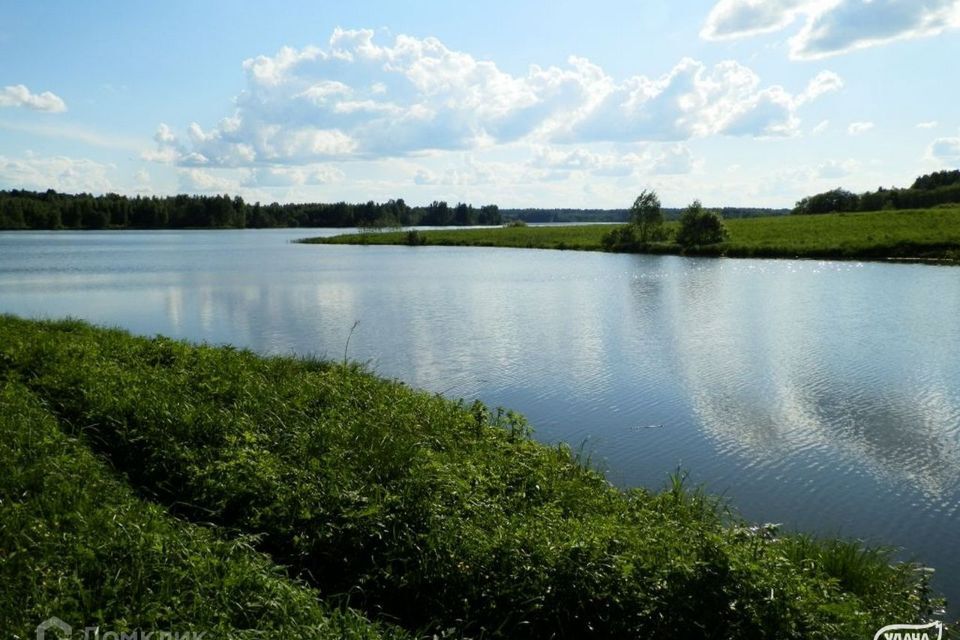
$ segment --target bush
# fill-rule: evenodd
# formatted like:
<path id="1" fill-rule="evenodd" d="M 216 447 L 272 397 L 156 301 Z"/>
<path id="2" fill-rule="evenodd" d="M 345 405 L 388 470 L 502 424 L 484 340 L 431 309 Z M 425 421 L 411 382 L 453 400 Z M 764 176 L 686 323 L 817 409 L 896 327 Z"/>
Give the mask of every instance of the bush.
<path id="1" fill-rule="evenodd" d="M 405 244 L 409 246 L 420 246 L 426 244 L 427 242 L 426 236 L 417 230 L 411 229 L 405 235 Z"/>
<path id="2" fill-rule="evenodd" d="M 602 237 L 601 243 L 605 251 L 625 252 L 632 251 L 638 248 L 638 244 L 635 231 L 635 226 L 631 224 L 616 227 Z"/>
<path id="3" fill-rule="evenodd" d="M 677 243 L 685 247 L 707 245 L 722 242 L 727 238 L 727 231 L 722 218 L 716 211 L 704 209 L 700 201 L 696 200 L 682 212 L 679 221 L 679 228 L 676 238 Z"/>

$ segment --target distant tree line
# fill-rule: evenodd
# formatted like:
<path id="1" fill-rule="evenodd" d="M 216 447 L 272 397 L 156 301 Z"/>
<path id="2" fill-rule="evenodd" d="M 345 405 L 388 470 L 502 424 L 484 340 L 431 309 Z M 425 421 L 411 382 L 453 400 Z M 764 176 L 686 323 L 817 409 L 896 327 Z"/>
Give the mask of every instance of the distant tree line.
<path id="1" fill-rule="evenodd" d="M 876 191 L 856 194 L 840 188 L 804 198 L 797 202 L 793 214 L 816 214 L 838 212 L 873 211 L 892 209 L 928 208 L 943 204 L 960 203 L 960 169 L 936 172 L 918 177 L 908 189 L 896 188 L 887 189 L 880 187 Z"/>
<path id="2" fill-rule="evenodd" d="M 165 197 L 128 197 L 112 193 L 98 196 L 83 193 L 74 195 L 49 190 L 45 192 L 12 190 L 0 192 L 0 229 L 75 229 L 138 228 L 151 229 L 176 228 L 348 227 L 391 227 L 425 225 L 437 226 L 460 225 L 500 225 L 502 220 L 498 205 L 475 206 L 459 202 L 454 207 L 443 201 L 435 201 L 426 207 L 410 207 L 402 199 L 354 204 L 344 202 L 330 203 L 278 204 L 246 203 L 241 197 L 180 195 Z"/>

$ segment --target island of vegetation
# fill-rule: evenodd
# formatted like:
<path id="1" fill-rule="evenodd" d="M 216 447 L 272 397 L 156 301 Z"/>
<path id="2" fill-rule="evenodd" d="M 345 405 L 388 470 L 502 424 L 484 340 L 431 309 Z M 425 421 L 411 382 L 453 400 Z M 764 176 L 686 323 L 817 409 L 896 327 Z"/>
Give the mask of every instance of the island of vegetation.
<path id="1" fill-rule="evenodd" d="M 705 209 L 698 200 L 682 211 L 676 220 L 668 220 L 654 191 L 642 191 L 629 211 L 629 222 L 623 225 L 533 226 L 512 222 L 501 228 L 453 230 L 416 230 L 350 234 L 326 238 L 303 239 L 306 243 L 482 246 L 742 257 L 763 257 L 960 262 L 960 171 L 944 171 L 920 177 L 909 189 L 891 189 L 858 195 L 839 189 L 800 200 L 790 215 L 725 219 L 720 210 Z"/>
<path id="2" fill-rule="evenodd" d="M 52 614 L 114 630 L 193 628 L 213 638 L 607 638 L 670 637 L 751 638 L 869 638 L 883 624 L 927 621 L 940 603 L 930 594 L 927 571 L 855 542 L 783 533 L 774 525 L 752 526 L 676 474 L 660 492 L 616 489 L 567 447 L 535 443 L 522 416 L 443 398 L 376 377 L 354 363 L 267 357 L 228 347 L 196 346 L 160 337 L 147 339 L 74 321 L 43 322 L 0 317 L 0 626 L 15 637 L 32 637 L 37 623 Z"/>

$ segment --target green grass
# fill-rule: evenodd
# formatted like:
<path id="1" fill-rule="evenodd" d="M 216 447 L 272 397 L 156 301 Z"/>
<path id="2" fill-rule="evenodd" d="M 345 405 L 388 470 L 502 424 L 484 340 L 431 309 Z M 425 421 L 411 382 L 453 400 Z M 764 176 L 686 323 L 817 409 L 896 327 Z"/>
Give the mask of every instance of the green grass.
<path id="1" fill-rule="evenodd" d="M 960 260 L 960 206 L 930 209 L 798 216 L 780 216 L 726 221 L 730 239 L 723 243 L 684 250 L 672 242 L 654 243 L 639 249 L 651 253 L 682 253 L 744 257 L 782 257 L 864 259 L 898 258 Z M 419 231 L 420 244 L 515 247 L 520 248 L 603 250 L 602 237 L 613 228 L 610 224 L 577 226 Z M 308 239 L 310 243 L 382 244 L 408 244 L 406 232 L 394 232 Z M 667 223 L 670 234 L 676 231 L 676 223 Z"/>
<path id="2" fill-rule="evenodd" d="M 781 535 L 749 527 L 701 491 L 690 491 L 679 476 L 662 492 L 616 490 L 565 447 L 548 447 L 531 440 L 526 423 L 517 415 L 454 402 L 370 375 L 357 366 L 290 358 L 267 358 L 225 347 L 194 346 L 161 338 L 145 339 L 76 322 L 35 322 L 0 316 L 0 379 L 6 379 L 15 398 L 35 398 L 65 434 L 95 452 L 124 477 L 139 497 L 203 528 L 216 526 L 270 556 L 335 608 L 348 603 L 372 619 L 395 623 L 417 634 L 517 638 L 632 638 L 657 633 L 710 638 L 869 638 L 883 624 L 921 620 L 933 606 L 922 572 L 854 543 Z M 34 519 L 67 517 L 73 507 L 61 501 L 18 521 L 20 528 Z M 112 585 L 107 565 L 97 575 L 74 574 L 78 590 Z M 200 573 L 191 588 L 219 590 L 217 576 Z M 65 475 L 84 480 L 101 472 L 87 464 Z M 291 608 L 285 618 L 291 625 L 316 614 Z M 10 569 L 29 594 L 30 570 Z M 175 596 L 174 589 L 157 593 L 158 608 Z M 4 510 L 3 527 L 15 516 Z M 131 549 L 132 557 L 150 550 Z"/>
<path id="3" fill-rule="evenodd" d="M 487 246 L 525 248 L 556 249 L 602 250 L 600 242 L 604 235 L 617 225 L 534 226 L 416 231 L 417 237 L 425 240 L 424 244 L 452 246 Z M 377 244 L 381 245 L 410 244 L 410 231 L 367 233 L 336 236 L 331 238 L 313 238 L 304 240 L 305 243 L 330 244 Z"/>
<path id="4" fill-rule="evenodd" d="M 327 609 L 318 602 L 315 590 L 291 580 L 266 557 L 252 549 L 255 540 L 238 536 L 227 540 L 208 528 L 176 520 L 161 508 L 138 500 L 88 448 L 65 434 L 39 398 L 19 382 L 0 379 L 0 579 L 0 625 L 5 637 L 33 638 L 36 625 L 54 615 L 71 624 L 79 637 L 80 629 L 99 626 L 102 632 L 205 632 L 209 638 L 299 638 L 326 639 L 387 637 L 383 625 L 374 625 L 356 613 Z M 395 629 L 389 636 L 401 637 Z"/>

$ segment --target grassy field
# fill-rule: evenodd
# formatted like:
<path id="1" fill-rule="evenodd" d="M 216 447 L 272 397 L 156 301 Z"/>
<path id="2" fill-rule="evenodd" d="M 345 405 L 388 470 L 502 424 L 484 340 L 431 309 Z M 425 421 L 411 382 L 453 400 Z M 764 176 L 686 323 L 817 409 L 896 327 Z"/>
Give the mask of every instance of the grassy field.
<path id="1" fill-rule="evenodd" d="M 891 621 L 918 622 L 933 608 L 924 573 L 856 543 L 783 534 L 743 522 L 720 503 L 674 477 L 661 492 L 616 490 L 565 447 L 538 445 L 520 415 L 452 401 L 376 377 L 353 365 L 292 358 L 265 358 L 227 347 L 195 346 L 162 338 L 144 339 L 74 321 L 34 322 L 0 315 L 0 363 L 3 477 L 0 481 L 0 625 L 28 631 L 49 612 L 123 624 L 172 624 L 187 620 L 216 629 L 317 629 L 311 637 L 347 630 L 346 637 L 377 637 L 400 627 L 416 636 L 532 638 L 635 638 L 657 633 L 706 638 L 864 638 Z"/>
<path id="2" fill-rule="evenodd" d="M 700 255 L 723 255 L 739 257 L 786 257 L 860 259 L 923 259 L 960 260 L 960 206 L 950 208 L 796 216 L 784 216 L 728 220 L 729 239 L 721 244 L 685 249 L 671 242 L 654 243 L 642 248 L 645 253 L 686 253 Z M 555 249 L 603 250 L 602 237 L 614 227 L 608 224 L 562 227 L 531 227 L 375 233 L 308 239 L 312 243 L 457 245 Z M 672 236 L 677 223 L 667 223 L 667 229 Z"/>

